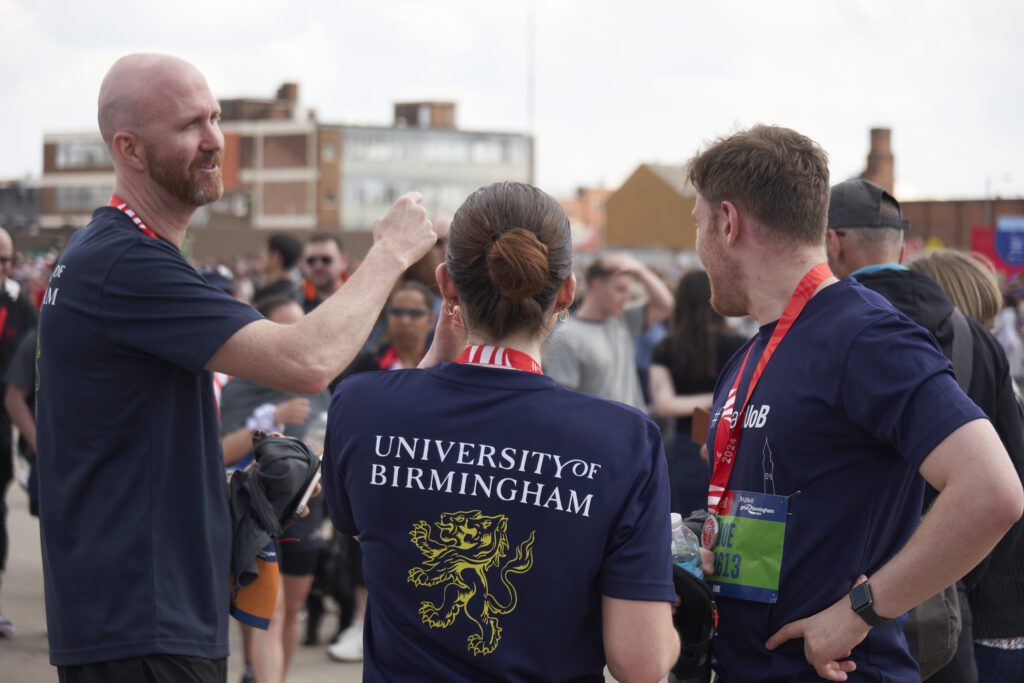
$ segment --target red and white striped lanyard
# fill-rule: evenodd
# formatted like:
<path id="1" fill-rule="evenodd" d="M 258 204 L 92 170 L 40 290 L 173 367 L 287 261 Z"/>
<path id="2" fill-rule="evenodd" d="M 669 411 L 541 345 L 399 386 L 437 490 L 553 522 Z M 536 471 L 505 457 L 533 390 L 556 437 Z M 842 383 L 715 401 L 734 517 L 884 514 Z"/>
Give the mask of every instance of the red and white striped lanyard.
<path id="1" fill-rule="evenodd" d="M 497 366 L 521 370 L 537 374 L 543 374 L 541 365 L 529 355 L 514 349 L 488 345 L 473 345 L 468 347 L 461 353 L 455 362 Z"/>
<path id="2" fill-rule="evenodd" d="M 144 223 L 144 222 L 131 208 L 126 201 L 116 195 L 112 195 L 108 204 L 108 206 L 116 208 L 132 219 L 141 232 L 153 239 L 159 239 L 158 235 Z"/>
<path id="3" fill-rule="evenodd" d="M 756 385 L 777 348 L 820 285 L 833 275 L 827 263 L 820 263 L 804 275 L 787 304 L 750 378 L 742 403 L 737 407 L 737 391 L 754 344 L 748 349 L 723 406 L 715 434 L 714 449 L 714 468 L 708 491 L 708 506 L 709 514 L 702 537 L 702 545 L 710 549 L 717 535 L 717 518 L 722 512 L 721 508 L 735 462 L 743 426 L 744 411 Z"/>

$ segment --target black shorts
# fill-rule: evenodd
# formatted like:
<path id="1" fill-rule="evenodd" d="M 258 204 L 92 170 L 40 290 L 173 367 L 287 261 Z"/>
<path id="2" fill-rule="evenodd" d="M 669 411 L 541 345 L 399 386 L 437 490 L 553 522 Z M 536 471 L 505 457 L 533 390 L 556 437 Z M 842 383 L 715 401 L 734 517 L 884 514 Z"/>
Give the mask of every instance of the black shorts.
<path id="1" fill-rule="evenodd" d="M 141 657 L 79 665 L 57 667 L 58 671 L 58 679 L 60 683 L 227 683 L 227 658 L 215 660 L 190 656 L 153 654 Z"/>
<path id="2" fill-rule="evenodd" d="M 320 550 L 301 547 L 299 543 L 282 542 L 277 545 L 277 553 L 280 574 L 291 576 L 306 576 L 315 574 L 320 555 Z"/>

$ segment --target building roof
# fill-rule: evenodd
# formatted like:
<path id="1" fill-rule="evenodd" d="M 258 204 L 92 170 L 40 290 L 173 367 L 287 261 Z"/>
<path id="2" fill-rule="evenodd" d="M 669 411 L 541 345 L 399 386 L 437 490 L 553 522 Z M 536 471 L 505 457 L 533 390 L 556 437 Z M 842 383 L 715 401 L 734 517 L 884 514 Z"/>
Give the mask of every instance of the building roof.
<path id="1" fill-rule="evenodd" d="M 682 164 L 677 165 L 669 164 L 643 164 L 653 172 L 664 182 L 681 195 L 686 196 L 694 196 L 695 192 L 686 177 L 686 166 Z"/>

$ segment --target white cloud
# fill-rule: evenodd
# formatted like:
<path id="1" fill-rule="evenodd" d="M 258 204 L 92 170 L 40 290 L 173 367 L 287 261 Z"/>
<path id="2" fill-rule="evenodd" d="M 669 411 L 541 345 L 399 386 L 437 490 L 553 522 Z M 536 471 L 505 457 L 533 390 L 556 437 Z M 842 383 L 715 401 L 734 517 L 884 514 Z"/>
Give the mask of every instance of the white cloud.
<path id="1" fill-rule="evenodd" d="M 386 3 L 286 2 L 282 0 L 182 0 L 171 5 L 150 0 L 80 3 L 69 0 L 0 0 L 0 85 L 13 105 L 0 110 L 0 177 L 40 171 L 42 132 L 94 128 L 96 89 L 109 63 L 126 52 L 152 50 L 179 54 L 201 67 L 218 95 L 270 97 L 286 79 L 300 82 L 303 105 L 317 109 L 321 120 L 388 124 L 394 100 L 417 98 L 457 99 L 460 126 L 477 129 L 523 130 L 527 123 L 527 16 L 535 3 L 537 182 L 554 192 L 603 181 L 613 187 L 643 161 L 683 161 L 707 139 L 757 121 L 793 126 L 819 141 L 829 151 L 836 180 L 861 172 L 868 150 L 868 128 L 891 126 L 900 189 L 933 196 L 981 196 L 987 177 L 1011 175 L 999 188 L 1002 193 L 1024 195 L 1024 173 L 1017 173 L 1024 147 L 1019 118 L 1024 102 L 1017 72 L 1024 63 L 1024 43 L 1017 34 L 1024 21 L 1024 5 L 1010 0 L 948 1 L 905 4 L 874 0 L 743 2 L 695 5 L 669 0 L 600 1 L 396 0 Z"/>

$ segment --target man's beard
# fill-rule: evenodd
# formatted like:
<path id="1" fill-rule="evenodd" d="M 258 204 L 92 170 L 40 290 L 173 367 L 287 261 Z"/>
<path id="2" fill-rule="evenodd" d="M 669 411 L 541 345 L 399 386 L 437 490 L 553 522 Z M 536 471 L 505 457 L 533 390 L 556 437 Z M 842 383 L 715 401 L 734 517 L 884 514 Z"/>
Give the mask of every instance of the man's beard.
<path id="1" fill-rule="evenodd" d="M 222 155 L 219 151 L 198 157 L 183 173 L 180 169 L 181 165 L 176 158 L 154 157 L 149 164 L 150 177 L 159 185 L 181 202 L 197 207 L 217 201 L 223 195 L 223 182 L 220 167 Z M 199 169 L 212 163 L 217 165 L 216 173 L 212 174 L 203 173 Z"/>
<path id="2" fill-rule="evenodd" d="M 725 317 L 734 317 L 748 315 L 750 306 L 749 296 L 746 287 L 746 276 L 736 261 L 729 256 L 717 245 L 709 245 L 710 253 L 704 264 L 709 277 L 711 292 L 710 304 L 717 313 Z"/>

